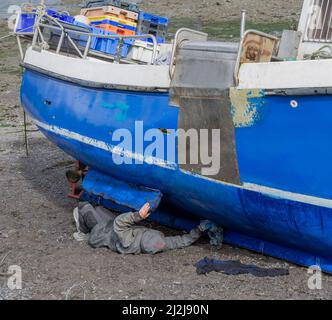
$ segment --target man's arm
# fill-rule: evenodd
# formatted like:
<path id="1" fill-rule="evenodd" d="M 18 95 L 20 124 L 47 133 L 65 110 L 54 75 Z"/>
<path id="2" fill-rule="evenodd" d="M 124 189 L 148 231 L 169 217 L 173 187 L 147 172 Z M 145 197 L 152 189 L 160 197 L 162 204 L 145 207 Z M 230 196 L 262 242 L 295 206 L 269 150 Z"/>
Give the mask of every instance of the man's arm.
<path id="1" fill-rule="evenodd" d="M 182 236 L 169 237 L 165 237 L 165 241 L 167 250 L 182 249 L 188 247 L 194 243 L 199 239 L 200 239 L 203 234 L 201 230 L 198 228 L 191 230 L 191 232 Z"/>
<path id="2" fill-rule="evenodd" d="M 150 214 L 150 210 L 151 210 L 150 204 L 146 203 L 139 212 L 132 212 L 123 214 L 117 217 L 114 222 L 114 230 L 116 233 L 120 233 L 131 227 L 136 224 L 148 218 Z"/>
<path id="3" fill-rule="evenodd" d="M 142 221 L 143 220 L 139 214 L 139 212 L 132 212 L 128 213 L 122 214 L 117 217 L 114 222 L 114 231 L 118 233 L 123 231 Z"/>

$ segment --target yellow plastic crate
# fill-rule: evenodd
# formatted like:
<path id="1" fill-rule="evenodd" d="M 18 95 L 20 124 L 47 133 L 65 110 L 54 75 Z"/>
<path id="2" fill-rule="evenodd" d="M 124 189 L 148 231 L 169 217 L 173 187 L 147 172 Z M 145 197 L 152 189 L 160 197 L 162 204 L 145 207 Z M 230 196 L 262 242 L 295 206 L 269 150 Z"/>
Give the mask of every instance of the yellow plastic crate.
<path id="1" fill-rule="evenodd" d="M 93 22 L 97 22 L 106 20 L 110 20 L 116 22 L 120 24 L 126 25 L 137 28 L 137 23 L 127 19 L 122 19 L 110 14 L 108 15 L 98 16 L 92 17 L 88 17 L 89 20 Z"/>

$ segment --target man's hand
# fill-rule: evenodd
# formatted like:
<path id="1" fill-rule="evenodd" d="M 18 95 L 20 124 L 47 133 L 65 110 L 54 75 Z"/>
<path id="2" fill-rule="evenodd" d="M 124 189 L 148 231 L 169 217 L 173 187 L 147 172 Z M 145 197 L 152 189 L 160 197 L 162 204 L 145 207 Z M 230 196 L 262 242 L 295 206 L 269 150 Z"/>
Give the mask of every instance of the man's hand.
<path id="1" fill-rule="evenodd" d="M 151 207 L 149 203 L 146 203 L 141 209 L 139 212 L 140 217 L 145 220 L 146 219 L 150 216 L 151 212 Z"/>

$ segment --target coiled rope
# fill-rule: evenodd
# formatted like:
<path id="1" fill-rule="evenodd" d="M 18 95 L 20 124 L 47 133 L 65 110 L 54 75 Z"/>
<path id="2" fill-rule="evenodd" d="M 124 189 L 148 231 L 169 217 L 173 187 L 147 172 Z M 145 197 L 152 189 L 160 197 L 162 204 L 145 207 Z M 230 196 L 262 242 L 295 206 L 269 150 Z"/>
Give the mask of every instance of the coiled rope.
<path id="1" fill-rule="evenodd" d="M 304 59 L 307 60 L 313 60 L 328 59 L 332 59 L 332 46 L 328 45 L 325 45 L 313 53 L 304 55 Z"/>

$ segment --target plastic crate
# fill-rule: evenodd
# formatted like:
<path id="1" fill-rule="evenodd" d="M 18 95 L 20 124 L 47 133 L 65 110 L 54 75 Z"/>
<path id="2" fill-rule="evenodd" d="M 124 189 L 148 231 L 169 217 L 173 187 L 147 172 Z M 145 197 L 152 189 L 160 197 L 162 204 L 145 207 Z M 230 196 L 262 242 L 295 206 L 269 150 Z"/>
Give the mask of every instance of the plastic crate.
<path id="1" fill-rule="evenodd" d="M 113 0 L 92 0 L 88 1 L 85 1 L 84 8 L 89 8 L 105 6 L 111 5 L 114 6 L 131 11 L 138 13 L 140 12 L 139 8 L 137 4 L 129 1 Z"/>
<path id="2" fill-rule="evenodd" d="M 106 11 L 105 13 L 104 7 L 99 7 L 95 8 L 89 8 L 81 9 L 81 10 L 80 14 L 85 16 L 89 18 L 92 17 L 105 15 Z"/>
<path id="3" fill-rule="evenodd" d="M 168 24 L 159 24 L 146 20 L 142 20 L 140 23 L 140 27 L 143 28 L 154 30 L 156 31 L 167 32 L 168 28 Z"/>
<path id="4" fill-rule="evenodd" d="M 121 8 L 113 6 L 108 6 L 106 7 L 105 8 L 105 12 L 109 14 L 111 14 L 123 19 L 129 19 L 133 21 L 137 22 L 139 18 L 139 14 L 136 12 L 131 11 Z"/>
<path id="5" fill-rule="evenodd" d="M 71 23 L 73 24 L 75 22 L 75 18 L 71 16 L 63 14 L 60 13 L 54 10 L 50 9 L 49 8 L 46 12 L 48 15 L 56 19 L 60 20 L 64 22 Z"/>
<path id="6" fill-rule="evenodd" d="M 129 1 L 115 0 L 111 0 L 113 1 L 109 1 L 111 5 L 124 9 L 138 13 L 140 12 L 140 10 L 137 4 Z"/>
<path id="7" fill-rule="evenodd" d="M 133 27 L 131 27 L 124 25 L 118 23 L 113 21 L 108 20 L 104 20 L 104 21 L 97 22 L 93 22 L 90 24 L 96 27 L 100 27 L 104 29 L 105 29 L 106 26 L 108 26 L 112 27 L 113 30 L 115 30 L 115 28 L 123 29 L 127 31 L 132 31 L 127 34 L 133 35 L 131 34 L 136 34 L 137 29 Z"/>
<path id="8" fill-rule="evenodd" d="M 136 40 L 130 50 L 128 54 L 127 58 L 136 61 L 146 63 L 150 63 L 152 62 L 153 52 L 154 47 L 152 44 L 145 41 L 140 40 Z M 157 53 L 160 51 L 159 46 L 157 49 Z"/>
<path id="9" fill-rule="evenodd" d="M 169 21 L 169 19 L 168 18 L 159 16 L 144 12 L 140 12 L 139 20 L 142 21 L 147 21 L 154 24 L 163 25 L 168 25 Z"/>
<path id="10" fill-rule="evenodd" d="M 129 30 L 125 28 L 118 27 L 110 24 L 100 24 L 95 26 L 102 29 L 114 33 L 112 34 L 116 34 L 125 36 L 129 36 L 136 35 L 136 31 L 130 30 Z"/>
<path id="11" fill-rule="evenodd" d="M 150 34 L 158 38 L 166 38 L 167 34 L 167 32 L 165 31 L 159 31 L 154 29 L 143 27 L 137 29 L 140 34 Z"/>
<path id="12" fill-rule="evenodd" d="M 132 22 L 136 22 L 137 23 L 139 16 L 139 14 L 135 12 L 130 11 L 116 7 L 112 6 L 104 6 L 106 7 L 90 8 L 82 9 L 81 11 L 81 15 L 83 15 L 89 18 L 89 17 L 93 17 L 107 15 L 111 15 L 120 19 L 124 19 L 128 20 Z"/>
<path id="13" fill-rule="evenodd" d="M 88 36 L 81 35 L 80 34 L 78 38 L 79 46 L 83 47 L 86 47 L 88 39 Z M 91 28 L 90 26 L 80 22 L 75 21 L 74 24 L 75 26 L 83 28 L 81 29 L 85 31 L 85 30 L 89 33 L 91 32 Z"/>
<path id="14" fill-rule="evenodd" d="M 83 33 L 88 33 L 92 32 L 90 26 L 74 21 L 74 23 L 70 23 L 62 21 L 60 22 L 64 28 L 65 28 L 67 33 L 73 41 L 77 46 L 85 48 L 87 44 L 88 36 L 78 34 L 74 31 L 85 32 Z M 50 37 L 48 41 L 51 45 L 51 47 L 57 47 L 58 44 L 60 39 L 61 34 L 61 30 L 51 30 L 50 33 Z M 63 43 L 63 47 L 71 50 L 73 49 L 67 38 L 64 38 Z"/>
<path id="15" fill-rule="evenodd" d="M 59 20 L 69 23 L 73 23 L 75 22 L 75 18 L 71 16 L 63 15 L 62 14 L 59 18 Z"/>
<path id="16" fill-rule="evenodd" d="M 166 42 L 166 38 L 167 34 L 166 32 L 152 30 L 150 29 L 141 28 L 140 30 L 139 28 L 137 34 L 142 35 L 149 34 L 156 37 L 157 42 L 160 43 L 164 43 Z M 146 41 L 151 42 L 152 42 L 152 39 L 148 38 L 147 37 Z"/>
<path id="17" fill-rule="evenodd" d="M 97 27 L 101 25 L 105 26 L 106 25 L 110 25 L 114 27 L 120 28 L 135 32 L 136 34 L 137 29 L 136 27 L 130 26 L 116 22 L 116 21 L 111 20 L 107 19 L 109 20 L 91 21 L 91 25 Z"/>
<path id="18" fill-rule="evenodd" d="M 160 38 L 156 37 L 156 40 L 158 44 L 162 44 L 166 43 L 166 39 L 164 38 Z M 140 40 L 151 43 L 153 43 L 152 39 L 148 38 L 141 38 Z M 139 35 L 145 35 L 147 34 L 137 33 Z"/>
<path id="19" fill-rule="evenodd" d="M 92 37 L 91 49 L 108 54 L 115 55 L 117 52 L 120 39 L 109 39 L 94 37 L 93 39 Z M 128 54 L 129 50 L 134 43 L 134 40 L 128 39 L 124 39 L 123 42 L 121 53 L 121 57 L 126 57 Z M 106 31 L 101 29 L 98 31 L 93 28 L 92 31 L 93 33 L 106 35 L 114 35 L 114 33 Z"/>
<path id="20" fill-rule="evenodd" d="M 35 13 L 22 13 L 18 15 L 17 21 L 14 32 L 16 33 L 27 34 L 33 34 L 34 32 L 34 26 L 36 21 L 36 17 L 37 17 Z"/>
<path id="21" fill-rule="evenodd" d="M 134 22 L 130 20 L 126 19 L 122 19 L 115 16 L 109 15 L 103 15 L 105 16 L 100 16 L 90 17 L 88 18 L 91 22 L 92 23 L 107 21 L 111 21 L 115 22 L 119 24 L 126 25 L 124 26 L 135 28 L 136 31 L 137 26 L 137 22 Z"/>
<path id="22" fill-rule="evenodd" d="M 110 25 L 116 27 L 121 28 L 132 31 L 136 32 L 137 30 L 137 28 L 122 24 L 116 22 L 111 20 L 102 20 L 104 21 L 92 22 L 91 21 L 91 25 L 95 26 L 106 25 Z"/>
<path id="23" fill-rule="evenodd" d="M 138 31 L 139 34 L 150 34 L 156 37 L 158 43 L 165 43 L 166 41 L 167 32 L 169 20 L 168 18 L 158 16 L 144 12 L 140 12 L 140 18 L 139 22 Z M 151 39 L 147 39 L 148 43 L 153 41 Z"/>

